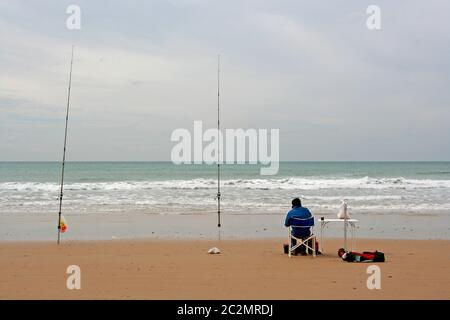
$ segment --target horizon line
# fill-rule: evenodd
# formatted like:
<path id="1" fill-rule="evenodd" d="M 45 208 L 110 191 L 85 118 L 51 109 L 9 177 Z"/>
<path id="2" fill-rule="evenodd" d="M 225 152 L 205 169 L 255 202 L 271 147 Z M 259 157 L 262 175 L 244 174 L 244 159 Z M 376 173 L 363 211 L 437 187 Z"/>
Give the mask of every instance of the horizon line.
<path id="1" fill-rule="evenodd" d="M 272 161 L 275 163 L 303 162 L 343 162 L 341 163 L 350 162 L 389 162 L 393 163 L 398 162 L 398 163 L 405 162 L 450 162 L 450 160 L 283 160 L 279 161 Z M 66 160 L 66 162 L 76 162 L 83 163 L 81 162 L 89 163 L 87 162 L 108 163 L 123 163 L 127 162 L 132 163 L 174 163 L 170 160 Z M 0 160 L 0 163 L 17 162 L 26 162 L 49 163 L 60 163 L 60 160 Z M 173 164 L 176 165 L 211 165 L 204 163 L 199 164 L 189 163 L 184 163 L 182 164 Z M 248 162 L 242 164 L 234 163 L 229 164 L 224 162 L 223 165 L 251 165 Z M 260 163 L 251 164 L 252 165 L 265 165 Z"/>

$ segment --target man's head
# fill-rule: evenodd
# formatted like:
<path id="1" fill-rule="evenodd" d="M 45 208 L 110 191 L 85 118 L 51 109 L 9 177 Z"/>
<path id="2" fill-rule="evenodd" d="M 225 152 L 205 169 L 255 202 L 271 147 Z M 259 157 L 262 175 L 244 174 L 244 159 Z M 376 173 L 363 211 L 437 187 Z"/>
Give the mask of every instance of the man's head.
<path id="1" fill-rule="evenodd" d="M 344 248 L 340 248 L 338 251 L 338 256 L 342 258 L 342 257 L 346 252 Z"/>
<path id="2" fill-rule="evenodd" d="M 301 207 L 301 200 L 298 198 L 294 198 L 292 201 L 292 207 Z"/>

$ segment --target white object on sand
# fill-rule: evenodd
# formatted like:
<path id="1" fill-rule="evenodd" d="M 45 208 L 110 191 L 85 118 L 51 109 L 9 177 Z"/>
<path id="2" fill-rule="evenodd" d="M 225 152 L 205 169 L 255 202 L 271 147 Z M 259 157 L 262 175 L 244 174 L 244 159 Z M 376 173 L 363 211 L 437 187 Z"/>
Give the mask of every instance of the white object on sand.
<path id="1" fill-rule="evenodd" d="M 209 255 L 210 254 L 220 254 L 221 252 L 219 248 L 215 247 L 211 248 L 208 250 Z"/>
<path id="2" fill-rule="evenodd" d="M 341 219 L 350 219 L 350 214 L 349 216 L 347 204 L 344 200 L 340 200 L 342 201 L 340 209 L 337 215 L 338 218 Z"/>

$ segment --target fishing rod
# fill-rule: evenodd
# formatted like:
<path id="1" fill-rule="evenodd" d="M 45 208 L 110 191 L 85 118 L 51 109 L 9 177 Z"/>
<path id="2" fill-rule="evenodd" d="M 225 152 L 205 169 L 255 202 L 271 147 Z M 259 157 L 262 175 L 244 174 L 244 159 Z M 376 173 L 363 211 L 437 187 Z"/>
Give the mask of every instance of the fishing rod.
<path id="1" fill-rule="evenodd" d="M 57 244 L 60 245 L 61 227 L 62 205 L 64 180 L 65 164 L 66 150 L 67 140 L 68 118 L 69 114 L 70 98 L 71 89 L 72 75 L 73 60 L 74 52 L 74 46 L 72 46 L 71 60 L 70 67 L 70 73 L 69 78 L 68 93 L 67 106 L 66 111 L 65 130 L 64 143 L 62 163 L 61 182 L 59 202 L 58 225 L 58 231 Z"/>
<path id="2" fill-rule="evenodd" d="M 221 209 L 220 202 L 221 198 L 220 185 L 220 141 L 219 137 L 220 133 L 220 53 L 218 56 L 218 75 L 217 82 L 218 86 L 217 91 L 217 131 L 218 131 L 217 136 L 217 146 L 218 144 L 217 153 L 217 175 L 218 179 L 217 190 L 217 204 L 218 212 L 217 210 L 218 216 L 218 228 L 222 227 L 221 226 Z"/>

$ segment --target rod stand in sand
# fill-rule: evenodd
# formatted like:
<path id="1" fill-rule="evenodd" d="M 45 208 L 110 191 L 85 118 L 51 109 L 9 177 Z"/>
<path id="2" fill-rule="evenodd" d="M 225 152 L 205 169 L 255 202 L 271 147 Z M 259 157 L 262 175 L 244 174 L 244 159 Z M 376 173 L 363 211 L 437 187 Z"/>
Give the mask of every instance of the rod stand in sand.
<path id="1" fill-rule="evenodd" d="M 62 211 L 61 213 L 62 202 L 63 194 L 60 194 L 60 207 L 58 215 L 58 227 L 57 225 L 58 232 L 57 243 L 59 246 L 60 242 L 61 228 L 61 219 Z"/>
<path id="2" fill-rule="evenodd" d="M 220 241 L 221 216 L 221 209 L 220 202 L 221 198 L 220 185 L 220 143 L 218 138 L 217 141 L 217 208 L 218 218 L 219 238 Z M 219 137 L 220 127 L 220 54 L 218 55 L 217 74 L 217 127 L 217 131 Z"/>
<path id="3" fill-rule="evenodd" d="M 68 90 L 68 94 L 66 112 L 65 127 L 64 144 L 63 153 L 61 173 L 61 179 L 60 194 L 59 201 L 58 224 L 58 231 L 57 244 L 60 245 L 61 231 L 61 223 L 62 207 L 63 193 L 65 166 L 67 139 L 68 119 L 69 115 L 70 97 L 71 90 L 72 72 L 73 62 L 74 50 L 74 46 L 72 46 L 71 60 L 70 67 L 69 81 Z"/>
<path id="4" fill-rule="evenodd" d="M 221 197 L 220 191 L 217 195 L 218 203 L 218 225 L 217 225 L 219 229 L 221 226 L 221 219 L 220 214 L 221 216 L 220 203 L 220 195 Z"/>

